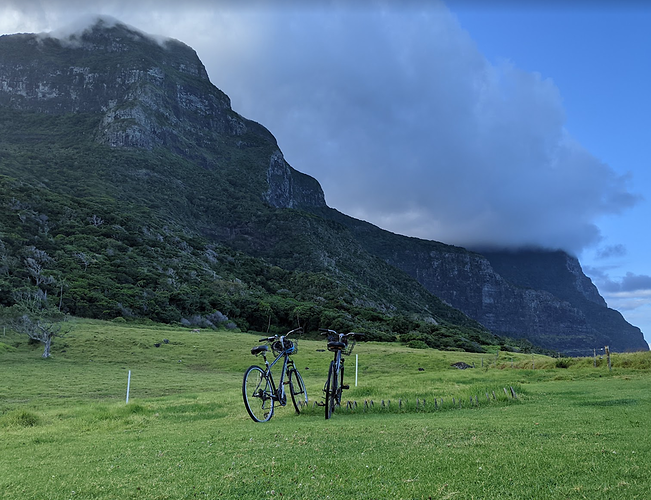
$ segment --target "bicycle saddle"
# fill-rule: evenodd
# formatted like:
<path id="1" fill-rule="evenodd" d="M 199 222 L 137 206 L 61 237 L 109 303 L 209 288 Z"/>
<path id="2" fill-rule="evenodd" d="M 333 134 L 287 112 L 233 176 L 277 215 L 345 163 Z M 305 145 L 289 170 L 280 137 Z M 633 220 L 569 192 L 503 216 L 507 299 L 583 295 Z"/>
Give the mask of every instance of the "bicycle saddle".
<path id="1" fill-rule="evenodd" d="M 343 342 L 334 341 L 332 342 L 328 342 L 327 347 L 330 351 L 342 350 L 346 348 L 346 344 Z"/>
<path id="2" fill-rule="evenodd" d="M 267 345 L 260 345 L 262 346 L 257 346 L 251 349 L 251 354 L 256 355 L 269 350 L 267 349 L 269 349 Z"/>

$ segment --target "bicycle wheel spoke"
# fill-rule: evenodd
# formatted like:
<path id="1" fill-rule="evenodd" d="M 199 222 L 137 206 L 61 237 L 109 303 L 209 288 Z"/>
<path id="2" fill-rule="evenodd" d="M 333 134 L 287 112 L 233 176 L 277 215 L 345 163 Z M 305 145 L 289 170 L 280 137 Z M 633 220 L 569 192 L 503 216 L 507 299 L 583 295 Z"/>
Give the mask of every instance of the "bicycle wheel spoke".
<path id="1" fill-rule="evenodd" d="M 246 370 L 244 377 L 242 388 L 243 397 L 246 409 L 252 419 L 258 422 L 266 422 L 273 416 L 274 408 L 274 402 L 272 396 L 271 384 L 263 369 L 255 365 Z"/>

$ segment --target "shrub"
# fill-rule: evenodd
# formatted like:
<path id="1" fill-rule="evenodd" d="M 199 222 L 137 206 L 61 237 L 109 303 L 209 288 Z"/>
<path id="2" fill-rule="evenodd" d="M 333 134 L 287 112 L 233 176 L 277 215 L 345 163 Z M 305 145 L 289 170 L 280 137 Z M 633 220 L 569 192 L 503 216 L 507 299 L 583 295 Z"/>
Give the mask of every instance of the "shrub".
<path id="1" fill-rule="evenodd" d="M 427 349 L 430 347 L 424 341 L 420 340 L 411 340 L 407 343 L 407 347 L 413 348 L 416 349 Z"/>
<path id="2" fill-rule="evenodd" d="M 569 358 L 561 358 L 557 360 L 555 364 L 556 368 L 562 368 L 564 369 L 569 368 L 573 361 Z"/>

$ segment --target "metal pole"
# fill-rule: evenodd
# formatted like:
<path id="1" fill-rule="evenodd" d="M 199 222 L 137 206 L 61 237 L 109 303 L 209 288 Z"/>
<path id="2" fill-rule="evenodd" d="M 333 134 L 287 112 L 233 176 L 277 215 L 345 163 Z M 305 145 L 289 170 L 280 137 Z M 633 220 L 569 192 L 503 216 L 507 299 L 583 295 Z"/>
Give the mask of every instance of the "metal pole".
<path id="1" fill-rule="evenodd" d="M 131 375 L 131 370 L 129 370 L 128 375 L 128 380 L 126 398 L 126 404 L 128 404 L 129 400 L 130 383 Z"/>
<path id="2" fill-rule="evenodd" d="M 355 381 L 355 385 L 357 388 L 358 382 L 358 354 L 356 354 L 356 366 Z"/>

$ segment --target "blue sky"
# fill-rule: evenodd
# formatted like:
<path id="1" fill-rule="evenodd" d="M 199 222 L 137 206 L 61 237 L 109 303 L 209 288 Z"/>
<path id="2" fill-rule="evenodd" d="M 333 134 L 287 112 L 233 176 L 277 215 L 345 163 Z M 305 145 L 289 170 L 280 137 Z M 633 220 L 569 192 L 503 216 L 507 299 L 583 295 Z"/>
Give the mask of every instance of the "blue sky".
<path id="1" fill-rule="evenodd" d="M 651 151 L 651 101 L 648 97 L 651 8 L 640 2 L 575 2 L 519 3 L 507 0 L 481 2 L 472 0 L 379 2 L 303 2 L 167 1 L 9 0 L 0 4 L 0 33 L 57 31 L 61 35 L 81 28 L 93 14 L 109 15 L 148 33 L 176 38 L 196 49 L 215 85 L 230 95 L 234 110 L 265 125 L 275 134 L 288 163 L 320 180 L 330 206 L 395 232 L 471 247 L 534 245 L 563 249 L 576 255 L 610 306 L 619 310 L 651 340 L 651 268 L 647 222 L 651 213 L 651 174 L 647 166 Z"/>

